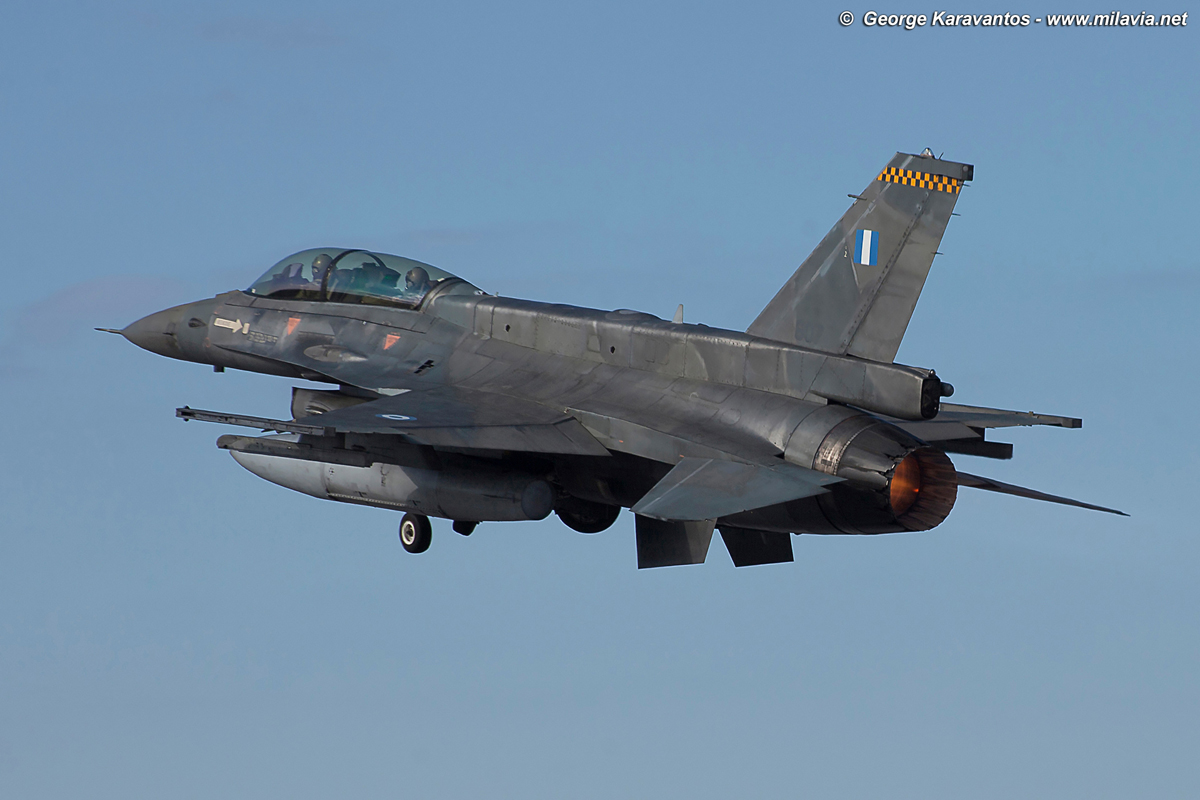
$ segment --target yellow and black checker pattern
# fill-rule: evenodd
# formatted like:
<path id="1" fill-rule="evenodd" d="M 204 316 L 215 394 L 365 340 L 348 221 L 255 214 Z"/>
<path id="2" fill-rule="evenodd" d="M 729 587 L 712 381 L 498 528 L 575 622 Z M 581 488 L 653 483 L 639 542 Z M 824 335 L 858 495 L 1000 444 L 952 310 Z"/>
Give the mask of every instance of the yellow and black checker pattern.
<path id="1" fill-rule="evenodd" d="M 911 170 L 889 167 L 879 174 L 878 181 L 887 182 L 957 194 L 961 189 L 963 182 L 954 178 Z"/>

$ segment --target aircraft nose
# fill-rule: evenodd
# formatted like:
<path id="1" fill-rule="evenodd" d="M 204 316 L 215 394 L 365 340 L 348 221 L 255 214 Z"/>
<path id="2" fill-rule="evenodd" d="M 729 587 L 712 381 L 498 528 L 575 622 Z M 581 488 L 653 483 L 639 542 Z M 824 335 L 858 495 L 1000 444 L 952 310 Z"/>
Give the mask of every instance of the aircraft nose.
<path id="1" fill-rule="evenodd" d="M 178 358 L 182 355 L 175 333 L 184 313 L 184 306 L 177 306 L 147 316 L 132 323 L 119 332 L 130 342 L 143 349 L 164 356 Z"/>

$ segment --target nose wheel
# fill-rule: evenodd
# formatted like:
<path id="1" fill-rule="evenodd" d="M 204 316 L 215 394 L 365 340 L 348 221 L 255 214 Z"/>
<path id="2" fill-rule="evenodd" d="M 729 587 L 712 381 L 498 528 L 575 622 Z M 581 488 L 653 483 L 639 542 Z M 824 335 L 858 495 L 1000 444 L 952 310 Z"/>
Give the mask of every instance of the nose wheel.
<path id="1" fill-rule="evenodd" d="M 408 553 L 423 553 L 430 547 L 432 533 L 431 524 L 428 517 L 418 514 L 406 513 L 401 520 L 399 531 L 399 537 L 402 545 Z"/>

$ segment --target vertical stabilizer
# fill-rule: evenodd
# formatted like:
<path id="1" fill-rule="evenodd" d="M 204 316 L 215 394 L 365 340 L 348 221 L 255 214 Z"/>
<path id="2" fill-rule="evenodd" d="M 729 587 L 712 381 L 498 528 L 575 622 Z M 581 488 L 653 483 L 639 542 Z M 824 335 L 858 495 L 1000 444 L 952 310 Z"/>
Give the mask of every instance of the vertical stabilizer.
<path id="1" fill-rule="evenodd" d="M 894 360 L 963 184 L 973 178 L 973 166 L 934 158 L 928 150 L 920 155 L 897 153 L 865 190 L 755 320 L 746 332 L 754 335 L 834 353 L 885 362 Z"/>

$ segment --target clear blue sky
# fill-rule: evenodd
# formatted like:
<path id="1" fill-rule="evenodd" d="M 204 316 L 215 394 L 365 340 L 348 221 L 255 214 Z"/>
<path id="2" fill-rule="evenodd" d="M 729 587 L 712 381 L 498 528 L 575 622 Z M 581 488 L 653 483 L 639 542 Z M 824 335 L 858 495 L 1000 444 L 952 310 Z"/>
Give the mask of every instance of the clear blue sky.
<path id="1" fill-rule="evenodd" d="M 671 797 L 1108 798 L 1193 796 L 1200 779 L 1200 546 L 1195 498 L 1200 288 L 1195 242 L 1200 54 L 1194 29 L 876 30 L 836 23 L 846 4 L 85 3 L 8 6 L 0 87 L 0 239 L 7 264 L 0 315 L 0 794 L 6 798 L 375 797 L 553 798 Z M 556 521 L 486 525 L 467 540 L 436 522 L 433 548 L 420 558 L 400 550 L 394 513 L 313 500 L 256 479 L 213 446 L 222 428 L 176 421 L 179 404 L 275 416 L 286 413 L 290 382 L 166 360 L 90 330 L 246 284 L 287 252 L 331 243 L 424 259 L 504 295 L 671 314 L 682 301 L 688 319 L 742 330 L 894 151 L 926 148 L 975 165 L 899 358 L 940 372 L 963 402 L 1083 416 L 1084 429 L 1016 431 L 1013 462 L 956 459 L 968 471 L 1128 510 L 1129 520 L 964 489 L 949 521 L 927 534 L 795 539 L 796 564 L 735 570 L 718 543 L 703 567 L 637 572 L 630 515 L 601 536 L 578 536 Z M 1032 14 L 1097 10 L 1068 0 L 1061 7 L 997 9 Z"/>

